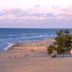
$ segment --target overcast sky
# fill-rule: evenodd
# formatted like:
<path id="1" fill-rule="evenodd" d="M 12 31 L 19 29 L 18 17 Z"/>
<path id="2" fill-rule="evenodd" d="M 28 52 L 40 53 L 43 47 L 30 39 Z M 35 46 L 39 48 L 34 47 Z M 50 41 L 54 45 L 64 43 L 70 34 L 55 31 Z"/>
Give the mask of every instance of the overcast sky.
<path id="1" fill-rule="evenodd" d="M 72 0 L 0 0 L 0 28 L 4 27 L 5 28 L 72 28 Z"/>

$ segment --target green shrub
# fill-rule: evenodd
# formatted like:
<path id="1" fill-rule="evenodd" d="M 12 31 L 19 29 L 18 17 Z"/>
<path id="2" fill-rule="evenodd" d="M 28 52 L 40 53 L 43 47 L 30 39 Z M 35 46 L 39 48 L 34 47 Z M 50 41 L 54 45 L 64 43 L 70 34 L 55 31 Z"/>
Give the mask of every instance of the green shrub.
<path id="1" fill-rule="evenodd" d="M 72 36 L 69 31 L 70 30 L 61 30 L 57 32 L 56 31 L 56 35 L 57 35 L 55 39 L 55 41 L 52 46 L 51 44 L 48 48 L 47 46 L 47 50 L 50 57 L 50 54 L 52 54 L 54 50 L 57 51 L 58 54 L 64 54 L 65 52 L 65 51 L 69 50 L 72 46 Z"/>

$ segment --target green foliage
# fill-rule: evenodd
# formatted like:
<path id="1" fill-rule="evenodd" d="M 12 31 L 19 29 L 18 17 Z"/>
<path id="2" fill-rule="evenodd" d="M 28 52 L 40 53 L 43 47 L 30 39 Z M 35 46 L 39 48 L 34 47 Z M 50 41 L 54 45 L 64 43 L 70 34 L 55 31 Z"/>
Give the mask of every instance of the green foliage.
<path id="1" fill-rule="evenodd" d="M 57 51 L 58 54 L 64 54 L 65 50 L 65 48 L 61 45 L 59 46 L 58 46 L 56 51 Z"/>
<path id="2" fill-rule="evenodd" d="M 47 50 L 50 57 L 50 53 L 51 55 L 55 49 L 55 46 L 54 45 L 50 45 L 47 49 Z"/>
<path id="3" fill-rule="evenodd" d="M 56 33 L 57 36 L 56 36 L 54 44 L 49 46 L 47 50 L 48 50 L 48 54 L 50 55 L 54 50 L 57 51 L 58 54 L 64 54 L 65 51 L 69 50 L 72 46 L 72 37 L 69 31 L 70 30 L 65 29 L 67 30 L 61 30 L 57 32 Z"/>
<path id="4" fill-rule="evenodd" d="M 65 35 L 64 36 L 64 47 L 66 47 L 68 49 L 71 47 L 72 41 L 71 42 L 72 36 L 68 34 L 67 34 Z"/>

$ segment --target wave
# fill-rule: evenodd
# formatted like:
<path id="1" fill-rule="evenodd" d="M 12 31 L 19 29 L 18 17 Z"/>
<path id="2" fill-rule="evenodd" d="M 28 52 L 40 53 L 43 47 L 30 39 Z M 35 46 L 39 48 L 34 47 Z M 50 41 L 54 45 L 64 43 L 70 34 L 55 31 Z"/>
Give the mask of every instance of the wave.
<path id="1" fill-rule="evenodd" d="M 6 43 L 9 45 L 5 47 L 4 50 L 5 51 L 7 51 L 10 47 L 14 45 L 13 43 Z"/>
<path id="2" fill-rule="evenodd" d="M 10 36 L 6 35 L 9 37 L 0 38 L 0 50 L 1 52 L 6 51 L 14 44 L 12 43 L 21 42 L 27 42 L 35 40 L 39 40 L 51 38 L 55 37 L 56 35 L 43 34 L 34 33 L 34 35 L 32 32 L 31 34 L 27 34 L 19 35 L 20 34 L 16 35 L 8 35 Z"/>
<path id="3" fill-rule="evenodd" d="M 37 39 L 42 38 L 51 38 L 57 36 L 55 35 L 49 35 L 45 34 L 47 35 L 43 34 L 45 35 L 41 34 L 39 35 L 33 35 L 21 36 L 23 35 L 12 37 L 6 37 L 8 38 L 4 37 L 6 38 L 1 38 L 0 42 L 1 41 L 11 41 L 23 39 L 24 40 L 32 39 L 36 39 L 39 38 Z"/>
<path id="4" fill-rule="evenodd" d="M 21 37 L 19 38 L 24 38 L 26 39 L 29 38 L 27 39 L 32 38 L 40 38 L 49 37 L 53 37 L 54 36 L 55 37 L 57 35 L 34 35 L 32 36 L 27 36 Z"/>

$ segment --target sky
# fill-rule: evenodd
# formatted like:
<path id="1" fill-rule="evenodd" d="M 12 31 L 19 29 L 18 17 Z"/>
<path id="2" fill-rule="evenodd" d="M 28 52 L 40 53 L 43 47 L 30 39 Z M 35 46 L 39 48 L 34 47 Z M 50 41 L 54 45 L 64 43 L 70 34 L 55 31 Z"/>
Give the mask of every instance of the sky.
<path id="1" fill-rule="evenodd" d="M 72 0 L 0 0 L 0 28 L 72 28 Z"/>

